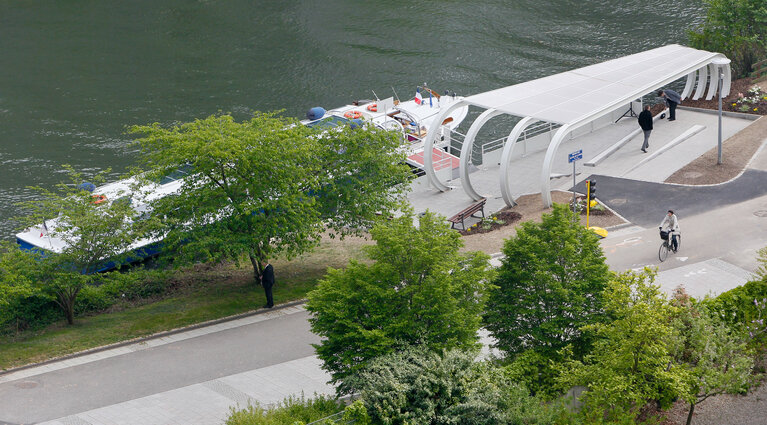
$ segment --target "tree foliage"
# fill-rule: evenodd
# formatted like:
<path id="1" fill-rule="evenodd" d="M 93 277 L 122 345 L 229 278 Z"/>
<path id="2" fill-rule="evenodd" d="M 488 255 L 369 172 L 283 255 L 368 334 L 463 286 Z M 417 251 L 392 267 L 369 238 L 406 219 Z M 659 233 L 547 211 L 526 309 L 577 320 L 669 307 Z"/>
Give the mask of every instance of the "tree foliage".
<path id="1" fill-rule="evenodd" d="M 53 190 L 39 187 L 32 188 L 41 194 L 41 199 L 21 203 L 28 214 L 18 218 L 23 225 L 41 232 L 43 239 L 61 246 L 59 250 L 48 249 L 43 242 L 42 251 L 31 253 L 15 253 L 12 258 L 21 273 L 44 293 L 50 296 L 61 308 L 69 324 L 74 322 L 75 303 L 80 290 L 92 280 L 92 274 L 111 261 L 118 263 L 129 254 L 130 246 L 142 232 L 139 228 L 145 224 L 137 219 L 137 213 L 128 202 L 118 201 L 122 193 L 107 202 L 95 202 L 92 192 L 82 189 L 79 184 L 83 181 L 82 175 L 74 171 L 71 167 L 65 166 L 70 182 L 58 184 Z M 99 184 L 104 182 L 109 169 L 94 176 L 94 183 Z"/>
<path id="2" fill-rule="evenodd" d="M 673 321 L 674 331 L 670 348 L 674 361 L 688 372 L 689 380 L 685 399 L 690 405 L 687 421 L 687 425 L 691 423 L 695 406 L 710 397 L 724 393 L 736 394 L 745 393 L 757 377 L 751 374 L 754 365 L 753 356 L 747 347 L 747 343 L 743 330 L 736 331 L 727 326 L 717 315 L 711 313 L 705 304 L 694 304 L 679 290 L 673 300 L 678 307 Z"/>
<path id="3" fill-rule="evenodd" d="M 604 295 L 605 309 L 609 317 L 607 322 L 588 325 L 584 329 L 597 335 L 592 352 L 584 357 L 584 361 L 573 360 L 566 362 L 560 375 L 560 381 L 564 386 L 583 385 L 589 389 L 585 394 L 585 414 L 588 421 L 604 417 L 611 418 L 633 418 L 641 407 L 651 400 L 667 401 L 688 395 L 689 371 L 673 362 L 670 346 L 674 330 L 671 320 L 675 310 L 656 285 L 653 285 L 654 273 L 646 269 L 643 273 L 627 272 L 619 275 L 609 283 Z"/>
<path id="4" fill-rule="evenodd" d="M 494 282 L 497 288 L 491 291 L 484 320 L 487 328 L 498 341 L 496 346 L 508 353 L 518 353 L 531 348 L 538 348 L 552 352 L 569 344 L 575 344 L 579 349 L 583 347 L 580 328 L 603 318 L 601 297 L 610 275 L 596 235 L 574 221 L 572 212 L 564 205 L 555 205 L 552 214 L 544 214 L 541 223 L 525 222 L 518 228 L 516 236 L 506 241 L 503 250 L 505 257 Z"/>
<path id="5" fill-rule="evenodd" d="M 460 236 L 446 225 L 441 217 L 428 213 L 421 217 L 418 228 L 414 227 L 412 215 L 406 215 L 375 226 L 370 232 L 377 245 L 369 247 L 368 254 L 376 263 L 369 265 L 353 262 L 344 270 L 329 270 L 326 276 L 308 296 L 307 308 L 312 314 L 310 320 L 312 331 L 323 339 L 315 346 L 324 368 L 331 373 L 332 381 L 339 384 L 339 393 L 348 393 L 354 389 L 346 379 L 374 358 L 392 351 L 398 346 L 421 345 L 437 351 L 458 347 L 471 347 L 476 344 L 481 312 L 484 308 L 488 274 L 487 256 L 481 253 L 462 254 L 458 252 L 461 245 Z"/>
<path id="6" fill-rule="evenodd" d="M 753 70 L 754 64 L 767 57 L 767 4 L 762 0 L 703 0 L 707 7 L 706 17 L 701 27 L 695 31 L 690 31 L 689 36 L 692 47 L 723 53 L 732 60 L 734 74 L 739 77 L 746 77 Z"/>
<path id="7" fill-rule="evenodd" d="M 361 398 L 373 423 L 390 424 L 473 424 L 477 425 L 532 424 L 563 423 L 556 420 L 567 416 L 559 404 L 546 405 L 529 395 L 525 388 L 510 381 L 505 377 L 502 370 L 488 363 L 476 361 L 476 352 L 470 351 L 452 350 L 440 353 L 420 347 L 388 354 L 375 360 L 356 377 Z"/>
<path id="8" fill-rule="evenodd" d="M 281 253 L 291 256 L 305 252 L 314 246 L 323 230 L 328 226 L 344 235 L 374 222 L 377 212 L 387 212 L 399 205 L 409 174 L 398 149 L 401 139 L 395 134 L 368 127 L 355 129 L 344 127 L 321 132 L 273 114 L 256 113 L 252 119 L 238 123 L 229 115 L 217 115 L 167 128 L 157 124 L 132 127 L 131 133 L 144 135 L 139 140 L 144 163 L 154 178 L 181 169 L 191 170 L 177 193 L 158 200 L 153 207 L 155 214 L 163 217 L 165 225 L 157 232 L 180 260 L 238 260 L 246 254 L 253 264 L 255 278 L 262 273 L 258 264 Z"/>

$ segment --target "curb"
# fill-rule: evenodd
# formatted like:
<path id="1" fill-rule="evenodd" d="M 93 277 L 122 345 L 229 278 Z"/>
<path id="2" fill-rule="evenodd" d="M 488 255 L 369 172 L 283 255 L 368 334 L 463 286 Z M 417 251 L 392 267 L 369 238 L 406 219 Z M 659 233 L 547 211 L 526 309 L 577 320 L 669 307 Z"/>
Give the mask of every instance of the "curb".
<path id="1" fill-rule="evenodd" d="M 215 325 L 257 315 L 263 314 L 272 311 L 279 310 L 307 303 L 305 298 L 277 305 L 271 309 L 262 308 L 234 315 L 190 325 L 186 327 L 178 328 L 153 334 L 98 347 L 93 348 L 62 356 L 53 358 L 36 363 L 32 363 L 4 370 L 0 370 L 0 377 L 5 375 L 32 368 L 54 363 L 61 361 L 84 356 L 147 341 L 181 333 L 188 331 Z"/>

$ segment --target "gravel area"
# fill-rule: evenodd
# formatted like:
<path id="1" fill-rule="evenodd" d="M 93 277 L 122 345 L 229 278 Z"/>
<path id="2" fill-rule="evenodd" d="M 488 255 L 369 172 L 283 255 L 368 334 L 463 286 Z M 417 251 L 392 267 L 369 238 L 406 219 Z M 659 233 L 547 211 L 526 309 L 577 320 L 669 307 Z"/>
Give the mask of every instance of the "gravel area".
<path id="1" fill-rule="evenodd" d="M 674 173 L 666 179 L 665 183 L 671 183 L 693 185 L 703 185 L 724 183 L 738 176 L 743 170 L 767 136 L 767 119 L 763 116 L 722 143 L 722 164 L 717 165 L 718 148 L 713 148 Z"/>

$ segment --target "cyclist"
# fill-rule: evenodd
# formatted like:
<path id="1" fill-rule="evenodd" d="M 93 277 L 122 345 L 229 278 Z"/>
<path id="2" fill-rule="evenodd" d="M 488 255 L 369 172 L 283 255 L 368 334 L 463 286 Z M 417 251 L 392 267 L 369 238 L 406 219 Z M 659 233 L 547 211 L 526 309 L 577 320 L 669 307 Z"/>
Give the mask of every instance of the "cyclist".
<path id="1" fill-rule="evenodd" d="M 674 214 L 673 210 L 668 210 L 667 214 L 664 218 L 659 227 L 662 231 L 665 225 L 668 231 L 671 238 L 671 249 L 676 253 L 678 245 L 677 240 L 677 236 L 679 233 L 679 224 L 677 216 Z"/>

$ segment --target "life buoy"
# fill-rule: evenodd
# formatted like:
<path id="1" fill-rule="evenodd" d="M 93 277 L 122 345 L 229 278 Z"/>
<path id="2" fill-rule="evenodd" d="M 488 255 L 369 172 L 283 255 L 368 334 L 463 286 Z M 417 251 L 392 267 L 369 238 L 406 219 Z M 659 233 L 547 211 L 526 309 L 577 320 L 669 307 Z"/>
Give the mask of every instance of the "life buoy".
<path id="1" fill-rule="evenodd" d="M 96 205 L 103 203 L 107 201 L 107 197 L 104 195 L 92 195 L 93 200 L 93 204 L 97 204 Z"/>
<path id="2" fill-rule="evenodd" d="M 351 111 L 346 111 L 348 112 L 344 113 L 344 117 L 348 118 L 349 119 L 359 119 L 362 115 L 361 111 L 353 110 Z"/>
<path id="3" fill-rule="evenodd" d="M 367 110 L 371 112 L 377 112 L 377 104 L 374 103 L 367 106 Z"/>

